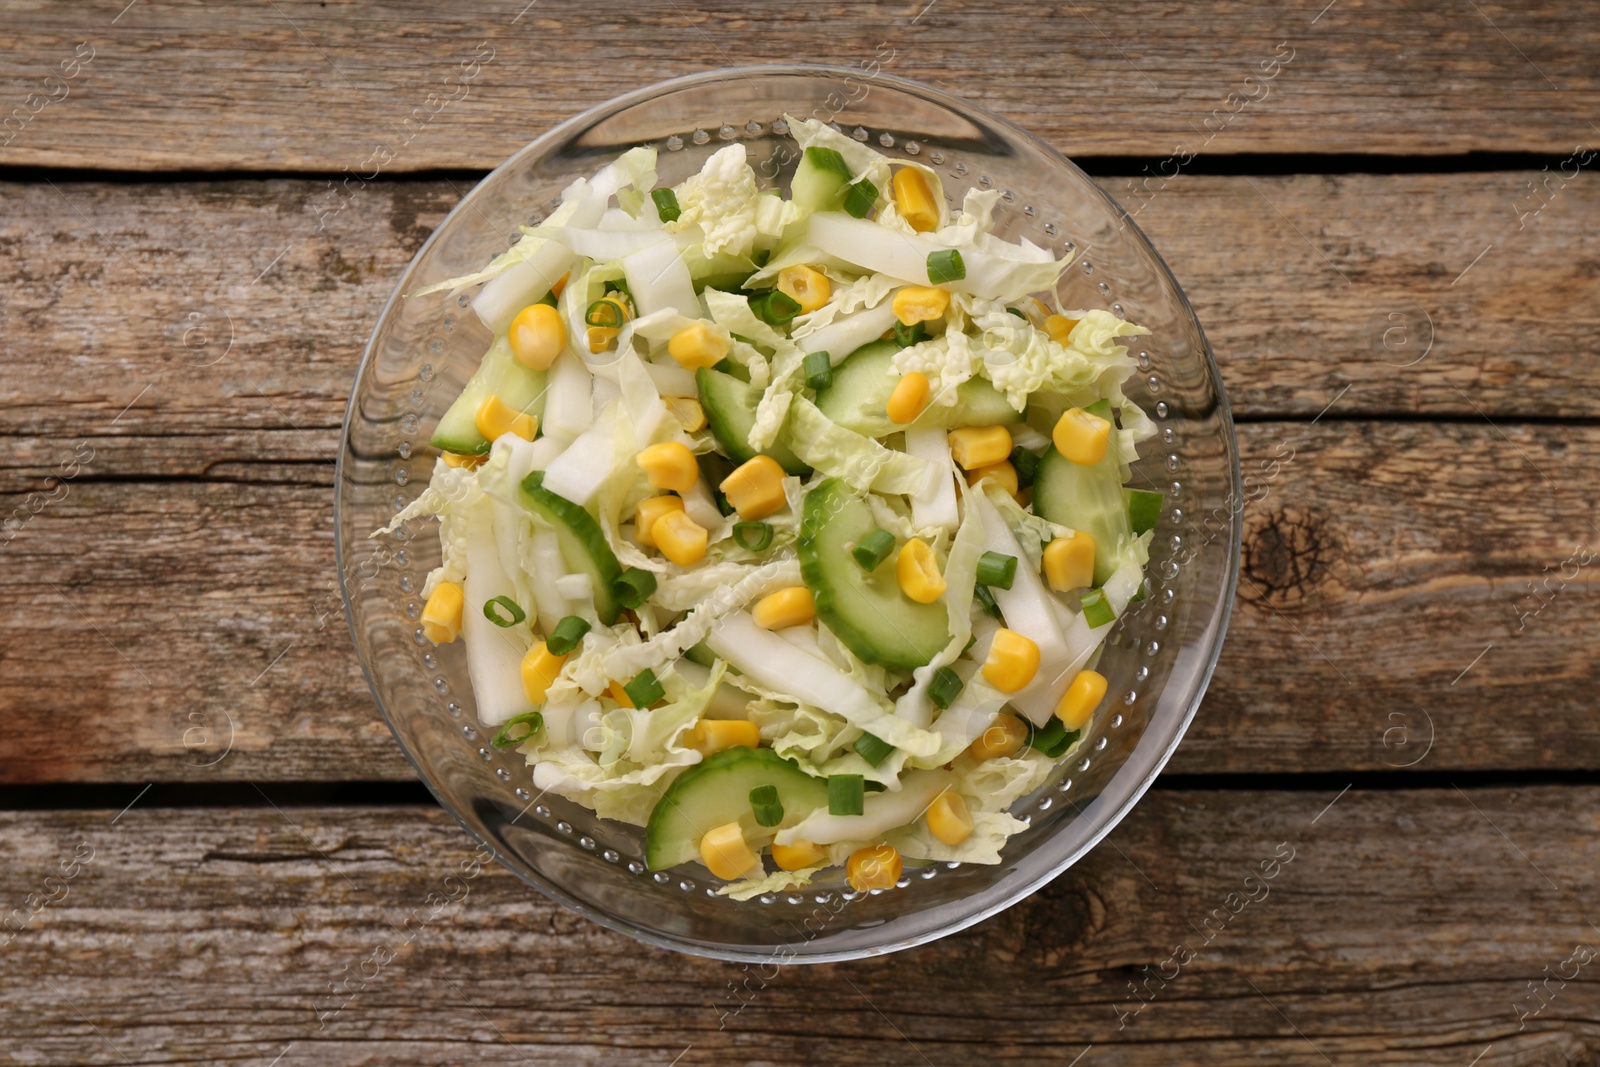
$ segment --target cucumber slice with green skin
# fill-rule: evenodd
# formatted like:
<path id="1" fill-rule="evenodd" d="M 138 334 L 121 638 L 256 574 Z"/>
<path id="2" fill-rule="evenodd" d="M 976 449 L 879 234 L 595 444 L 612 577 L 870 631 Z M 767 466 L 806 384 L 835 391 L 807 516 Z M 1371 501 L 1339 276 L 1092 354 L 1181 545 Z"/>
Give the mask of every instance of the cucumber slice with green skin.
<path id="1" fill-rule="evenodd" d="M 582 507 L 544 488 L 542 484 L 544 471 L 533 471 L 521 484 L 521 499 L 524 506 L 555 529 L 560 544 L 562 558 L 571 572 L 590 575 L 596 611 L 601 622 L 608 625 L 614 623 L 622 606 L 615 593 L 615 584 L 622 574 L 621 566 L 595 519 Z"/>
<path id="2" fill-rule="evenodd" d="M 813 596 L 817 617 L 863 661 L 901 670 L 925 665 L 949 643 L 948 615 L 944 603 L 920 604 L 903 594 L 895 567 L 883 565 L 868 575 L 851 556 L 851 548 L 878 527 L 870 506 L 841 480 L 832 477 L 809 491 L 805 498 L 797 547 L 803 579 Z"/>
<path id="3" fill-rule="evenodd" d="M 734 377 L 711 368 L 702 368 L 695 372 L 700 401 L 706 414 L 708 426 L 723 452 L 737 464 L 747 462 L 759 453 L 749 445 L 749 434 L 754 425 L 757 405 L 762 391 Z M 763 452 L 775 459 L 788 474 L 803 475 L 810 473 L 812 469 L 799 459 L 785 442 L 786 429 L 781 429 L 777 440 Z"/>
<path id="4" fill-rule="evenodd" d="M 849 168 L 837 150 L 814 146 L 806 149 L 791 181 L 791 198 L 800 207 L 812 212 L 833 210 L 839 207 L 851 178 Z"/>
<path id="5" fill-rule="evenodd" d="M 826 780 L 808 775 L 794 763 L 765 748 L 735 747 L 713 754 L 680 774 L 653 808 L 645 833 L 645 858 L 648 869 L 660 870 L 699 860 L 699 841 L 707 831 L 737 820 L 751 849 L 756 850 L 770 843 L 779 830 L 794 825 L 828 802 Z M 761 826 L 756 820 L 750 800 L 751 790 L 772 785 L 783 808 L 783 819 L 775 826 Z"/>
<path id="6" fill-rule="evenodd" d="M 476 413 L 482 401 L 492 394 L 497 394 L 512 408 L 532 414 L 537 419 L 542 417 L 547 375 L 545 371 L 528 369 L 516 360 L 507 338 L 503 336 L 497 339 L 484 355 L 479 367 L 440 421 L 430 441 L 432 447 L 458 454 L 483 454 L 489 451 L 490 443 L 476 428 Z"/>
<path id="7" fill-rule="evenodd" d="M 1098 464 L 1080 465 L 1065 458 L 1053 445 L 1045 451 L 1035 477 L 1033 501 L 1035 512 L 1046 519 L 1089 534 L 1095 539 L 1096 551 L 1094 582 L 1098 587 L 1119 567 L 1135 537 L 1121 480 L 1118 459 L 1112 448 Z"/>
<path id="8" fill-rule="evenodd" d="M 886 404 L 900 377 L 892 370 L 891 360 L 899 348 L 893 341 L 875 341 L 856 350 L 833 369 L 831 385 L 816 392 L 817 407 L 839 425 L 871 437 L 882 437 L 908 428 L 888 420 Z M 930 406 L 910 426 L 949 429 L 967 426 L 1007 425 L 1021 421 L 1023 417 L 987 379 L 973 378 L 957 387 L 957 400 L 953 406 Z"/>

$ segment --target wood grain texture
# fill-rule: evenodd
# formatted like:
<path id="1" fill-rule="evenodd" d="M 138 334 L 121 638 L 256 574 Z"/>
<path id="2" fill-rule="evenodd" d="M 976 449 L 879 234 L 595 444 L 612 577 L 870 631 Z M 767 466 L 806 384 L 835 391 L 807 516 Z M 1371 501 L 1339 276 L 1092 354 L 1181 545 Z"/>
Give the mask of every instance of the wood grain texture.
<path id="1" fill-rule="evenodd" d="M 1600 427 L 1340 422 L 1241 425 L 1244 468 L 1252 474 L 1240 595 L 1219 669 L 1173 769 L 1191 773 L 1593 767 L 1600 759 L 1600 726 L 1593 715 L 1596 627 L 1592 557 L 1600 548 L 1592 486 L 1600 459 Z M 0 626 L 8 635 L 0 681 L 0 781 L 408 779 L 413 775 L 374 709 L 355 661 L 332 580 L 332 468 L 314 463 L 217 467 L 207 480 L 81 479 L 66 482 L 0 553 Z M 1189 516 L 1186 536 L 1204 536 L 1205 516 Z M 62 686 L 62 664 L 71 664 L 73 684 Z M 1270 478 L 1261 464 L 1280 461 Z"/>
<path id="2" fill-rule="evenodd" d="M 645 82 L 733 64 L 824 60 L 852 67 L 886 57 L 886 70 L 956 92 L 1018 122 L 1070 154 L 1142 155 L 1259 152 L 1428 153 L 1523 150 L 1562 156 L 1592 137 L 1600 29 L 1584 10 L 1551 2 L 1462 6 L 1412 0 L 1398 5 L 1247 2 L 1192 8 L 1145 0 L 1132 4 L 835 3 L 822 6 L 648 3 L 610 10 L 563 0 L 508 0 L 465 11 L 410 0 L 375 11 L 352 2 L 285 0 L 268 5 L 71 3 L 10 0 L 4 20 L 15 42 L 0 59 L 0 98 L 27 120 L 0 150 L 0 163 L 132 169 L 311 170 L 336 173 L 359 164 L 379 141 L 397 144 L 394 172 L 446 167 L 491 168 L 555 122 Z M 393 131 L 431 93 L 456 96 L 408 141 Z M 81 44 L 92 48 L 92 59 L 64 81 L 59 74 Z M 487 56 L 463 94 L 460 63 Z M 1257 82 L 1273 55 L 1293 57 L 1272 78 Z"/>
<path id="3" fill-rule="evenodd" d="M 1086 859 L 1032 898 L 960 935 L 888 958 L 839 965 L 750 968 L 652 950 L 560 909 L 493 865 L 471 876 L 469 840 L 438 809 L 130 810 L 0 815 L 0 890 L 12 911 L 0 1016 L 9 1051 L 18 1062 L 336 1064 L 931 1064 L 1212 1065 L 1518 1067 L 1590 1063 L 1600 1047 L 1600 991 L 1574 949 L 1598 946 L 1587 885 L 1600 855 L 1594 788 L 1332 793 L 1154 792 Z M 1550 974 L 1544 1003 L 1528 990 Z M 76 875 L 60 876 L 76 852 Z"/>

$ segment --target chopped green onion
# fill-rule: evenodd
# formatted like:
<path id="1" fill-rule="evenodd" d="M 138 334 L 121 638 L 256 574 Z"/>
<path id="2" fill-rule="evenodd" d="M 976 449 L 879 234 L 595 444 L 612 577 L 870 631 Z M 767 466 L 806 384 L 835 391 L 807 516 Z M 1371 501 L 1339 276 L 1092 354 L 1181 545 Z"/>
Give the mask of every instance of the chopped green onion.
<path id="1" fill-rule="evenodd" d="M 875 184 L 865 178 L 847 187 L 843 203 L 844 210 L 855 218 L 864 218 L 870 213 L 878 198 L 879 191 Z"/>
<path id="2" fill-rule="evenodd" d="M 929 338 L 924 323 L 920 322 L 908 326 L 896 320 L 892 328 L 893 338 L 898 347 L 905 348 L 919 343 Z"/>
<path id="3" fill-rule="evenodd" d="M 1159 520 L 1164 498 L 1162 493 L 1135 489 L 1125 489 L 1128 517 L 1134 534 L 1139 535 L 1155 528 Z"/>
<path id="4" fill-rule="evenodd" d="M 627 567 L 613 585 L 613 593 L 624 607 L 631 609 L 639 607 L 655 592 L 657 584 L 655 576 L 652 572 L 635 567 Z"/>
<path id="5" fill-rule="evenodd" d="M 854 744 L 854 750 L 873 767 L 880 766 L 894 750 L 895 746 L 871 734 L 864 734 Z"/>
<path id="6" fill-rule="evenodd" d="M 1080 737 L 1081 731 L 1068 731 L 1060 719 L 1053 715 L 1043 728 L 1035 728 L 1029 723 L 1029 731 L 1028 744 L 1049 758 L 1054 759 L 1064 754 Z"/>
<path id="7" fill-rule="evenodd" d="M 1029 321 L 1026 313 L 1019 309 L 1014 307 L 1007 307 L 1005 310 L 1009 313 L 1018 317 L 1026 321 Z"/>
<path id="8" fill-rule="evenodd" d="M 942 666 L 934 675 L 928 687 L 928 696 L 933 703 L 942 709 L 948 709 L 964 687 L 964 682 L 956 672 L 948 666 Z"/>
<path id="9" fill-rule="evenodd" d="M 848 180 L 851 175 L 850 169 L 839 152 L 832 148 L 812 146 L 805 149 L 804 157 L 812 166 L 822 170 L 832 172 Z"/>
<path id="10" fill-rule="evenodd" d="M 543 719 L 541 711 L 532 711 L 514 717 L 504 723 L 490 743 L 497 748 L 506 748 L 516 746 L 529 739 L 543 728 Z M 512 727 L 526 725 L 527 729 L 512 737 Z"/>
<path id="11" fill-rule="evenodd" d="M 716 657 L 703 640 L 683 651 L 684 658 L 703 667 L 710 668 L 715 666 Z"/>
<path id="12" fill-rule="evenodd" d="M 752 261 L 756 267 L 761 268 L 765 267 L 770 260 L 772 249 L 762 249 L 755 251 L 751 257 Z"/>
<path id="13" fill-rule="evenodd" d="M 762 521 L 742 521 L 734 524 L 731 530 L 732 537 L 741 548 L 753 552 L 765 551 L 773 542 L 773 529 L 770 524 Z"/>
<path id="14" fill-rule="evenodd" d="M 734 514 L 736 510 L 727 499 L 727 497 L 719 489 L 713 489 L 712 491 L 715 503 L 722 515 L 726 516 Z"/>
<path id="15" fill-rule="evenodd" d="M 526 613 L 521 607 L 508 597 L 503 595 L 492 598 L 483 605 L 483 612 L 486 618 L 497 626 L 505 628 L 522 623 L 526 618 Z"/>
<path id="16" fill-rule="evenodd" d="M 1017 557 L 990 551 L 985 551 L 978 560 L 976 581 L 982 585 L 1010 589 L 1014 581 L 1017 567 Z"/>
<path id="17" fill-rule="evenodd" d="M 864 811 L 864 777 L 858 774 L 830 775 L 827 780 L 829 814 L 834 815 L 861 815 Z"/>
<path id="18" fill-rule="evenodd" d="M 962 651 L 962 655 L 964 655 L 971 650 L 977 641 L 977 637 L 975 634 L 970 636 Z"/>
<path id="19" fill-rule="evenodd" d="M 651 191 L 651 197 L 655 204 L 659 216 L 662 222 L 673 222 L 678 220 L 681 214 L 681 210 L 673 188 L 661 188 Z"/>
<path id="20" fill-rule="evenodd" d="M 888 557 L 894 551 L 895 541 L 894 535 L 880 528 L 876 528 L 859 541 L 852 550 L 852 555 L 860 567 L 868 573 L 875 571 Z"/>
<path id="21" fill-rule="evenodd" d="M 570 614 L 559 621 L 546 641 L 546 650 L 555 655 L 566 655 L 575 649 L 580 641 L 591 629 L 590 623 L 581 617 Z"/>
<path id="22" fill-rule="evenodd" d="M 1098 627 L 1112 622 L 1115 618 L 1115 613 L 1101 589 L 1095 589 L 1082 595 L 1081 605 L 1084 618 L 1090 627 Z"/>
<path id="23" fill-rule="evenodd" d="M 864 793 L 878 793 L 886 791 L 887 787 L 884 783 L 875 781 L 867 781 L 863 783 Z"/>
<path id="24" fill-rule="evenodd" d="M 825 389 L 832 383 L 832 365 L 829 353 L 824 350 L 806 354 L 803 363 L 803 371 L 806 387 L 815 390 Z"/>
<path id="25" fill-rule="evenodd" d="M 591 303 L 586 310 L 584 320 L 588 326 L 605 328 L 620 328 L 624 322 L 622 308 L 613 300 L 602 298 Z"/>
<path id="26" fill-rule="evenodd" d="M 1109 399 L 1102 399 L 1082 409 L 1087 413 L 1109 421 L 1113 421 L 1112 407 Z"/>
<path id="27" fill-rule="evenodd" d="M 660 700 L 665 696 L 665 691 L 651 669 L 645 669 L 622 687 L 636 708 L 643 709 Z"/>
<path id="28" fill-rule="evenodd" d="M 765 828 L 779 825 L 784 817 L 784 810 L 775 785 L 768 784 L 751 789 L 748 796 L 757 823 Z"/>
<path id="29" fill-rule="evenodd" d="M 1019 488 L 1025 488 L 1032 485 L 1042 461 L 1038 455 L 1017 445 L 1012 451 L 1009 458 L 1017 474 Z"/>
<path id="30" fill-rule="evenodd" d="M 713 365 L 711 369 L 732 376 L 739 367 L 737 363 L 731 359 L 725 357 L 717 363 Z"/>
<path id="31" fill-rule="evenodd" d="M 547 291 L 547 293 L 536 302 L 552 307 L 558 307 L 558 299 L 553 291 Z"/>
<path id="32" fill-rule="evenodd" d="M 996 619 L 1001 619 L 1002 617 L 999 607 L 988 587 L 980 584 L 975 586 L 974 594 L 987 614 Z"/>
<path id="33" fill-rule="evenodd" d="M 947 249 L 929 253 L 926 264 L 927 273 L 931 283 L 936 285 L 964 279 L 967 273 L 959 249 Z"/>
<path id="34" fill-rule="evenodd" d="M 774 326 L 787 325 L 801 309 L 799 303 L 785 293 L 776 289 L 750 297 L 749 302 L 752 312 L 762 321 Z"/>

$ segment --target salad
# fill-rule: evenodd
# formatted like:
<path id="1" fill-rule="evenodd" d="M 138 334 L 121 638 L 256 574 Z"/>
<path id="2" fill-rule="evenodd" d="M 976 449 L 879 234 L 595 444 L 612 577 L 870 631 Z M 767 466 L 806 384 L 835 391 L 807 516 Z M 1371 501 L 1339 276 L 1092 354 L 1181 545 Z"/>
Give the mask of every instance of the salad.
<path id="1" fill-rule="evenodd" d="M 676 187 L 658 184 L 654 148 L 636 148 L 564 190 L 559 206 L 484 270 L 410 295 L 480 286 L 470 304 L 494 340 L 431 439 L 440 453 L 428 488 L 379 535 L 416 516 L 438 517 L 443 561 L 427 578 L 421 632 L 436 645 L 461 640 L 480 718 L 529 762 L 534 786 L 644 829 L 646 864 L 655 871 L 699 862 L 737 899 L 792 888 L 837 865 L 857 892 L 894 887 L 905 863 L 998 862 L 1004 841 L 1027 825 L 1008 812 L 1083 741 L 1108 685 L 1094 669 L 1106 632 L 1141 591 L 1160 495 L 1124 487 L 1137 448 L 1156 428 L 1121 388 L 1135 367 L 1119 338 L 1149 332 L 1103 309 L 1061 310 L 1044 303 L 1070 259 L 993 233 L 998 189 L 971 190 L 954 210 L 933 169 L 889 158 L 816 120 L 784 119 L 801 152 L 788 196 L 760 186 L 743 144 L 726 145 Z"/>

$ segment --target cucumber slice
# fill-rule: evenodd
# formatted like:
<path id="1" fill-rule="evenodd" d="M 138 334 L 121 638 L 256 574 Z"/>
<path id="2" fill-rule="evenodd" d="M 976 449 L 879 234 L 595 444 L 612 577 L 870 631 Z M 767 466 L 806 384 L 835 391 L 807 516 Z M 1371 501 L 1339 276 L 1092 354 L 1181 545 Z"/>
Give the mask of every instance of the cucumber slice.
<path id="1" fill-rule="evenodd" d="M 698 843 L 706 831 L 737 819 L 752 850 L 768 845 L 779 830 L 797 823 L 828 802 L 826 780 L 808 775 L 795 764 L 768 749 L 735 747 L 713 754 L 680 774 L 653 808 L 645 833 L 645 859 L 649 870 L 661 870 L 699 859 Z M 767 785 L 776 789 L 784 818 L 775 826 L 761 826 L 750 803 L 750 791 Z"/>
<path id="2" fill-rule="evenodd" d="M 862 660 L 893 668 L 910 669 L 927 664 L 950 640 L 946 607 L 939 601 L 924 605 L 912 600 L 901 591 L 895 567 L 880 567 L 868 575 L 852 558 L 851 548 L 878 527 L 869 505 L 842 481 L 832 477 L 809 491 L 805 498 L 797 547 L 803 579 L 813 595 L 817 617 Z"/>
<path id="3" fill-rule="evenodd" d="M 1049 520 L 1089 534 L 1095 539 L 1096 553 L 1094 580 L 1096 586 L 1102 584 L 1122 563 L 1135 536 L 1121 482 L 1118 459 L 1114 449 L 1109 449 L 1101 462 L 1091 465 L 1079 465 L 1065 458 L 1053 445 L 1045 451 L 1035 477 L 1033 502 L 1036 513 Z"/>
<path id="4" fill-rule="evenodd" d="M 562 558 L 571 572 L 590 575 L 596 611 L 601 622 L 607 625 L 614 623 L 622 607 L 615 591 L 615 584 L 622 574 L 621 566 L 595 519 L 582 507 L 543 487 L 544 471 L 534 471 L 520 484 L 523 505 L 553 527 L 559 539 Z"/>
<path id="5" fill-rule="evenodd" d="M 791 197 L 796 204 L 811 212 L 834 210 L 840 206 L 851 177 L 850 169 L 836 149 L 813 146 L 806 149 L 791 181 Z"/>
<path id="6" fill-rule="evenodd" d="M 875 341 L 856 350 L 832 370 L 832 384 L 816 392 L 817 407 L 839 425 L 871 437 L 882 437 L 908 428 L 890 421 L 884 408 L 898 380 L 890 361 L 899 348 L 893 341 Z M 966 426 L 1006 425 L 1021 421 L 1023 417 L 987 379 L 972 378 L 958 386 L 956 404 L 947 407 L 931 406 L 910 426 L 949 429 Z"/>
<path id="7" fill-rule="evenodd" d="M 695 372 L 700 401 L 706 414 L 708 426 L 723 452 L 739 465 L 759 454 L 749 445 L 749 434 L 754 424 L 756 408 L 762 391 L 734 377 L 711 368 L 702 368 Z M 763 452 L 777 461 L 787 474 L 802 475 L 810 473 L 811 468 L 796 457 L 786 443 L 787 427 L 779 430 L 778 439 Z"/>
<path id="8" fill-rule="evenodd" d="M 500 336 L 489 348 L 476 371 L 440 421 L 430 441 L 432 447 L 458 454 L 483 454 L 489 451 L 490 443 L 478 430 L 475 423 L 478 406 L 490 395 L 497 394 L 511 407 L 542 418 L 547 375 L 545 371 L 528 369 L 516 360 L 506 337 Z"/>

